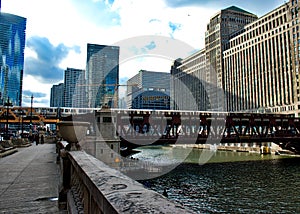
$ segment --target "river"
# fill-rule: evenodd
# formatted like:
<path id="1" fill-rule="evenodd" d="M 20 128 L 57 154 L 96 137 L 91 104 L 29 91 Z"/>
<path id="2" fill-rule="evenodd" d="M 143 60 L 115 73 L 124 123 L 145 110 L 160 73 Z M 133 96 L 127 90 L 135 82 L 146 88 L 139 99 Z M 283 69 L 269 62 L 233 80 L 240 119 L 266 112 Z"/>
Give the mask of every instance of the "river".
<path id="1" fill-rule="evenodd" d="M 172 170 L 158 177 L 147 180 L 139 181 L 152 190 L 162 193 L 166 189 L 170 200 L 182 204 L 197 213 L 300 213 L 300 158 L 296 157 L 272 155 L 261 155 L 256 153 L 221 151 L 207 151 L 198 149 L 178 148 L 159 146 L 140 147 L 138 153 L 132 156 L 140 161 L 165 162 L 163 163 L 177 161 L 178 165 Z M 164 155 L 171 151 L 174 155 Z M 178 160 L 178 154 L 182 160 L 180 164 Z"/>

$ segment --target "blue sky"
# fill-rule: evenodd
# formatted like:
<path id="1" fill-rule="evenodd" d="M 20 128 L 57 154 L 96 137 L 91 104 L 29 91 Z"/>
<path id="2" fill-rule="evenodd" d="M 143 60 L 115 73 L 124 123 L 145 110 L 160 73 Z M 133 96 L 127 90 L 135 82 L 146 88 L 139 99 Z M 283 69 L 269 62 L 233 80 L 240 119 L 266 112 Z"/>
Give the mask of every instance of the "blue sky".
<path id="1" fill-rule="evenodd" d="M 124 82 L 135 74 L 141 69 L 157 71 L 169 71 L 172 60 L 159 56 L 159 45 L 150 36 L 161 36 L 183 42 L 196 51 L 204 47 L 204 37 L 206 25 L 211 17 L 220 10 L 235 5 L 256 15 L 261 16 L 283 4 L 283 0 L 163 0 L 45 0 L 2 0 L 1 11 L 25 17 L 27 21 L 24 77 L 23 84 L 24 93 L 23 106 L 30 106 L 30 95 L 34 95 L 34 106 L 49 106 L 51 85 L 63 82 L 64 71 L 67 67 L 85 69 L 87 43 L 111 45 L 118 44 L 124 45 L 121 51 L 129 51 L 128 55 L 137 54 L 138 56 L 120 63 L 120 80 Z M 129 38 L 142 37 L 144 39 L 136 44 L 130 40 L 130 47 L 125 48 Z M 187 48 L 186 51 L 178 52 L 179 57 L 185 57 L 190 53 Z M 142 57 L 143 54 L 147 54 L 152 57 Z M 178 56 L 173 55 L 169 58 Z"/>

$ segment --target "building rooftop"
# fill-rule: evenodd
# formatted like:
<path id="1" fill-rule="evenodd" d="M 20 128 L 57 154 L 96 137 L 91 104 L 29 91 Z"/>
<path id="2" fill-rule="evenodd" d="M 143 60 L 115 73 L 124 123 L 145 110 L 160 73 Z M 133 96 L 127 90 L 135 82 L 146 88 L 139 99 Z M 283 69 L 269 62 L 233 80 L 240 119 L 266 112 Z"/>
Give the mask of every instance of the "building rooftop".
<path id="1" fill-rule="evenodd" d="M 245 13 L 253 15 L 257 16 L 256 15 L 247 11 L 235 6 L 231 6 L 223 10 L 232 10 L 238 12 Z"/>

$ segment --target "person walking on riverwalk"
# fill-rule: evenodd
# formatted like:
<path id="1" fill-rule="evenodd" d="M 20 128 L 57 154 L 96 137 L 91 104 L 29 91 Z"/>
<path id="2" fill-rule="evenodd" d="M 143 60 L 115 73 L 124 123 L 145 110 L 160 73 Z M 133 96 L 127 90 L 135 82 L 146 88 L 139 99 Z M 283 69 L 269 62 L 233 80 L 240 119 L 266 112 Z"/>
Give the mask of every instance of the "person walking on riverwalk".
<path id="1" fill-rule="evenodd" d="M 168 193 L 167 193 L 166 189 L 164 189 L 163 196 L 168 197 Z"/>
<path id="2" fill-rule="evenodd" d="M 39 133 L 35 134 L 35 137 L 36 145 L 40 144 L 39 143 L 39 134 L 37 134 Z"/>
<path id="3" fill-rule="evenodd" d="M 41 135 L 41 144 L 44 144 L 44 135 Z"/>

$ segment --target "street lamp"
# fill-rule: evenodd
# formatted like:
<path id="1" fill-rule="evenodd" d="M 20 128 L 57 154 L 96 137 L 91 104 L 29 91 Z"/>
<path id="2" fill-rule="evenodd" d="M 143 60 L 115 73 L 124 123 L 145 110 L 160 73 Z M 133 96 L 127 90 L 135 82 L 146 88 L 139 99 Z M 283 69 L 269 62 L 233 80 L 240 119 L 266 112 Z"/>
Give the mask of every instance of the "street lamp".
<path id="1" fill-rule="evenodd" d="M 23 107 L 21 107 L 18 112 L 19 114 L 19 122 L 20 124 L 19 129 L 21 126 L 21 137 L 23 137 L 24 128 L 23 123 L 23 118 L 25 113 L 24 112 L 22 108 Z"/>
<path id="2" fill-rule="evenodd" d="M 9 117 L 9 107 L 13 105 L 12 104 L 10 101 L 9 96 L 7 102 L 4 103 L 4 106 L 8 107 L 6 109 L 6 139 L 8 140 L 9 139 L 8 136 L 8 131 Z"/>
<path id="3" fill-rule="evenodd" d="M 34 98 L 32 94 L 31 96 L 31 107 L 30 120 L 30 129 L 32 132 L 32 116 L 33 102 L 33 98 Z"/>

